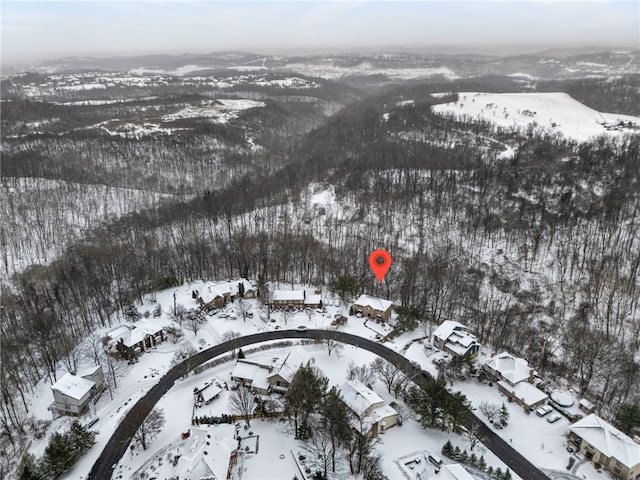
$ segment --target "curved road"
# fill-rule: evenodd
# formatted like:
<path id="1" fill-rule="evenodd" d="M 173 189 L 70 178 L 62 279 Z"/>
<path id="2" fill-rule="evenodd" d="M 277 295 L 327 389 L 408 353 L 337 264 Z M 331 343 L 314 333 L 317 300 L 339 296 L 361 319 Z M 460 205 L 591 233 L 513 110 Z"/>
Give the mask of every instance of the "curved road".
<path id="1" fill-rule="evenodd" d="M 385 359 L 413 378 L 415 383 L 422 387 L 433 380 L 428 373 L 417 368 L 405 357 L 379 343 L 358 336 L 337 331 L 317 330 L 298 331 L 294 330 L 278 330 L 245 336 L 217 345 L 201 352 L 169 370 L 128 412 L 118 426 L 103 450 L 88 476 L 86 480 L 110 480 L 115 465 L 125 453 L 138 427 L 159 400 L 174 384 L 180 378 L 194 368 L 224 353 L 249 345 L 268 341 L 299 338 L 320 340 L 329 338 L 365 349 Z M 479 434 L 487 448 L 503 461 L 515 473 L 525 480 L 541 480 L 549 478 L 492 431 L 470 411 L 464 425 L 468 428 L 475 423 L 479 424 Z"/>

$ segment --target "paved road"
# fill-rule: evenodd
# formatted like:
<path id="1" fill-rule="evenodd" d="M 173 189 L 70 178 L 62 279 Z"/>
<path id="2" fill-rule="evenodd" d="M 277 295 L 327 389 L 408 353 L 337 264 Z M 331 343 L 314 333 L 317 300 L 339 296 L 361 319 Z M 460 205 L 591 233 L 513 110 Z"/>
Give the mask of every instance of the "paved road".
<path id="1" fill-rule="evenodd" d="M 299 338 L 308 339 L 320 339 L 329 338 L 365 349 L 391 362 L 408 375 L 412 376 L 418 385 L 423 385 L 433 380 L 429 374 L 417 368 L 405 357 L 379 343 L 357 336 L 338 331 L 312 330 L 301 332 L 293 330 L 280 330 L 259 333 L 238 338 L 215 346 L 201 352 L 169 370 L 149 392 L 136 403 L 125 416 L 109 440 L 88 476 L 86 480 L 110 480 L 114 468 L 119 460 L 125 453 L 138 427 L 159 400 L 184 374 L 205 362 L 230 351 L 249 345 L 268 341 Z M 515 473 L 525 480 L 549 479 L 546 475 L 529 462 L 492 431 L 470 411 L 464 425 L 468 428 L 474 423 L 478 423 L 480 427 L 479 433 L 485 445 Z"/>

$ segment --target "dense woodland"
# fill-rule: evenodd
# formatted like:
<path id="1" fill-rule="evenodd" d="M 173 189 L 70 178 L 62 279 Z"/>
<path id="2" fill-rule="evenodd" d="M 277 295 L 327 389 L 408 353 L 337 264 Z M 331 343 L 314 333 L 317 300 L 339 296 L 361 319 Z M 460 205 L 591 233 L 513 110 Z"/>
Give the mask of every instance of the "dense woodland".
<path id="1" fill-rule="evenodd" d="M 227 98 L 260 98 L 265 106 L 245 110 L 224 124 L 198 119 L 175 120 L 176 133 L 116 137 L 92 126 L 117 116 L 122 122 L 149 122 L 184 105 L 200 105 L 205 94 L 147 91 L 161 99 L 101 105 L 65 106 L 18 96 L 18 89 L 4 81 L 2 127 L 2 243 L 4 276 L 1 301 L 2 431 L 3 459 L 15 455 L 30 429 L 28 397 L 40 380 L 55 381 L 60 364 L 73 365 L 78 348 L 96 327 L 111 325 L 113 312 L 123 311 L 152 291 L 193 279 L 256 278 L 261 285 L 300 283 L 328 288 L 348 300 L 362 292 L 384 296 L 405 307 L 400 318 L 406 328 L 421 328 L 427 334 L 445 319 L 459 320 L 473 328 L 482 343 L 523 355 L 549 382 L 569 381 L 596 404 L 602 416 L 612 418 L 621 406 L 640 402 L 640 226 L 640 135 L 578 144 L 534 129 L 524 132 L 442 117 L 431 112 L 432 104 L 450 101 L 456 94 L 436 99 L 430 93 L 465 91 L 518 91 L 529 88 L 502 76 L 450 82 L 434 81 L 390 85 L 387 80 L 374 92 L 319 78 L 317 91 L 244 86 L 242 91 L 224 92 Z M 639 115 L 637 75 L 605 83 L 598 79 L 547 82 L 540 90 L 566 91 L 599 110 Z M 371 249 L 382 247 L 393 253 L 394 267 L 381 286 L 369 274 L 366 260 Z M 311 202 L 322 191 L 332 199 L 328 206 Z M 622 102 L 631 94 L 636 103 Z M 502 156 L 509 147 L 515 155 Z"/>

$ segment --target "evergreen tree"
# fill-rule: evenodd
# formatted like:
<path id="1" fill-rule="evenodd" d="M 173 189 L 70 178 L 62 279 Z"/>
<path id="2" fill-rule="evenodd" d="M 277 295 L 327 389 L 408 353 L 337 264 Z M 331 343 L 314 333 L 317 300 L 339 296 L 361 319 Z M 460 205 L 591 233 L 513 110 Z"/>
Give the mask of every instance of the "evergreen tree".
<path id="1" fill-rule="evenodd" d="M 502 480 L 512 480 L 512 476 L 510 471 L 508 468 L 504 473 L 502 478 L 504 479 Z"/>
<path id="2" fill-rule="evenodd" d="M 506 406 L 503 401 L 499 414 L 500 422 L 504 425 L 506 425 L 509 419 L 510 415 L 508 410 Z"/>
<path id="3" fill-rule="evenodd" d="M 244 353 L 241 347 L 238 351 L 238 359 L 244 359 L 246 358 Z"/>
<path id="4" fill-rule="evenodd" d="M 486 460 L 485 460 L 483 455 L 479 458 L 477 466 L 481 471 L 484 471 L 486 468 Z"/>
<path id="5" fill-rule="evenodd" d="M 443 446 L 441 450 L 442 454 L 448 457 L 451 457 L 453 453 L 453 446 L 450 441 L 451 440 L 447 440 L 447 441 Z"/>
<path id="6" fill-rule="evenodd" d="M 34 455 L 29 453 L 27 453 L 24 457 L 20 466 L 18 470 L 18 480 L 44 480 L 44 476 L 39 465 Z"/>
<path id="7" fill-rule="evenodd" d="M 501 471 L 500 467 L 497 467 L 494 472 L 493 475 L 493 477 L 497 480 L 501 480 L 502 475 L 502 471 Z"/>
<path id="8" fill-rule="evenodd" d="M 628 435 L 640 434 L 640 404 L 637 403 L 633 404 L 623 404 L 616 413 L 614 422 L 615 426 Z"/>
<path id="9" fill-rule="evenodd" d="M 472 467 L 477 467 L 478 463 L 478 459 L 475 453 L 472 453 L 469 459 L 469 462 Z"/>
<path id="10" fill-rule="evenodd" d="M 79 458 L 95 444 L 95 439 L 97 432 L 88 430 L 76 420 L 72 424 L 70 430 L 66 433 L 71 449 Z"/>
<path id="11" fill-rule="evenodd" d="M 76 462 L 78 458 L 70 443 L 68 436 L 56 432 L 52 436 L 45 450 L 43 458 L 43 469 L 49 478 L 57 478 L 67 471 L 71 469 Z"/>

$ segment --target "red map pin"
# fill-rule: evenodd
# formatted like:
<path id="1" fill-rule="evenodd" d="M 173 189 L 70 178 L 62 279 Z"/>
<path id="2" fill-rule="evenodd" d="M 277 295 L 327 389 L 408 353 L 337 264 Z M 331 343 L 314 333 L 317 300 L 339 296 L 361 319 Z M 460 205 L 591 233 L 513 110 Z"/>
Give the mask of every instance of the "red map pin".
<path id="1" fill-rule="evenodd" d="M 386 250 L 380 249 L 372 252 L 369 257 L 369 264 L 372 270 L 378 279 L 379 283 L 381 283 L 390 268 L 392 260 L 391 255 Z"/>

